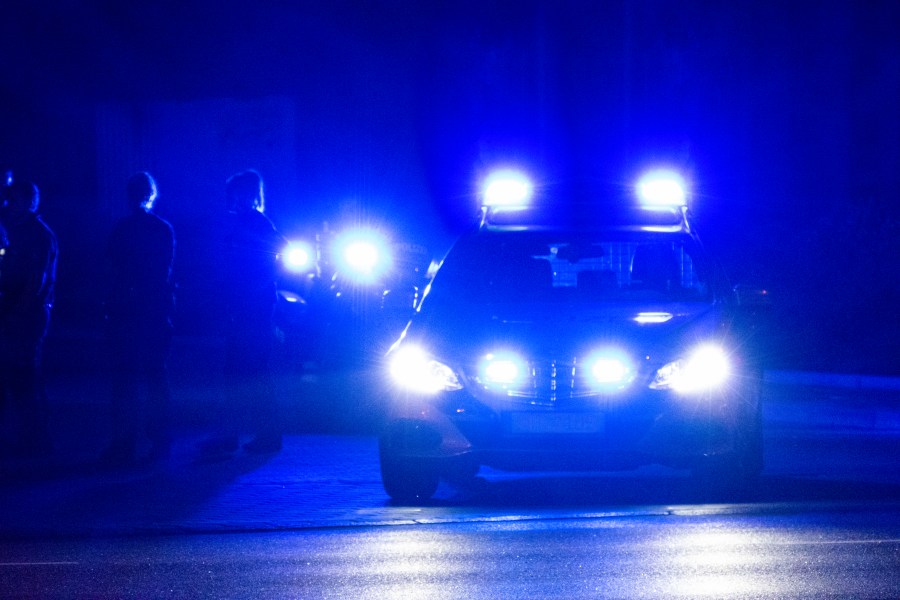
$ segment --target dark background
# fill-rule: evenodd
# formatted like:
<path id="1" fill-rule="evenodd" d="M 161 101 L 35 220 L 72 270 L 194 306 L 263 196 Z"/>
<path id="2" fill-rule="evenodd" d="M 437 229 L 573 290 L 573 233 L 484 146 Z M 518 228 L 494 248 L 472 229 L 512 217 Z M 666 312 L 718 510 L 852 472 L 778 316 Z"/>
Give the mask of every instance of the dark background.
<path id="1" fill-rule="evenodd" d="M 451 2 L 330 1 L 314 2 L 6 2 L 0 10 L 0 166 L 39 183 L 43 215 L 61 239 L 60 277 L 56 318 L 62 324 L 97 322 L 104 241 L 113 220 L 122 214 L 123 181 L 135 170 L 150 170 L 160 182 L 159 212 L 176 226 L 182 307 L 215 301 L 204 271 L 214 233 L 207 225 L 222 208 L 224 179 L 239 169 L 257 167 L 266 179 L 268 213 L 289 236 L 348 217 L 378 221 L 399 238 L 425 244 L 438 257 L 475 214 L 477 178 L 493 164 L 521 164 L 541 182 L 586 175 L 626 185 L 645 167 L 663 163 L 687 173 L 702 234 L 736 281 L 766 285 L 776 302 L 774 365 L 789 368 L 900 375 L 900 231 L 900 2 L 583 2 L 579 1 Z"/>

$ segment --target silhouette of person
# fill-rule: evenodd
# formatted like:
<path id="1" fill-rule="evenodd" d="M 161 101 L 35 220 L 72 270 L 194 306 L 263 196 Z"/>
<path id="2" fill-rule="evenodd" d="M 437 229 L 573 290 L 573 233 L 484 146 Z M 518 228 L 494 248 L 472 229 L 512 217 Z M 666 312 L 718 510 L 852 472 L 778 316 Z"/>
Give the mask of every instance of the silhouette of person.
<path id="1" fill-rule="evenodd" d="M 278 452 L 282 446 L 282 434 L 270 362 L 275 339 L 274 314 L 277 297 L 276 285 L 279 269 L 279 255 L 288 243 L 264 213 L 265 208 L 263 180 L 257 171 L 247 170 L 234 175 L 227 180 L 226 191 L 228 214 L 224 229 L 223 266 L 226 342 L 225 372 L 226 396 L 226 434 L 202 444 L 206 452 L 231 452 L 238 449 L 240 428 L 245 425 L 253 428 L 256 436 L 243 446 L 246 451 L 256 453 Z"/>
<path id="2" fill-rule="evenodd" d="M 38 455 L 52 453 L 52 443 L 49 433 L 49 414 L 46 395 L 40 371 L 42 347 L 48 329 L 54 294 L 58 248 L 56 236 L 37 214 L 40 199 L 38 187 L 31 182 L 16 180 L 4 188 L 3 207 L 0 216 L 8 238 L 8 248 L 5 249 L 0 276 L 0 389 L 5 404 L 8 398 L 21 420 L 20 438 L 14 443 L 15 449 L 25 455 Z M 0 414 L 6 407 L 0 404 Z"/>
<path id="3" fill-rule="evenodd" d="M 116 465 L 126 465 L 135 462 L 141 434 L 145 434 L 151 443 L 149 458 L 155 460 L 168 458 L 171 447 L 170 417 L 171 399 L 166 364 L 172 340 L 172 319 L 174 308 L 174 288 L 172 272 L 175 249 L 175 238 L 172 226 L 153 212 L 158 193 L 156 182 L 149 173 L 141 172 L 129 177 L 126 192 L 129 214 L 117 222 L 109 236 L 106 257 L 109 274 L 109 289 L 105 304 L 106 331 L 111 371 L 111 392 L 112 442 L 100 457 L 104 462 Z M 140 387 L 143 382 L 146 387 L 146 402 L 141 401 Z"/>

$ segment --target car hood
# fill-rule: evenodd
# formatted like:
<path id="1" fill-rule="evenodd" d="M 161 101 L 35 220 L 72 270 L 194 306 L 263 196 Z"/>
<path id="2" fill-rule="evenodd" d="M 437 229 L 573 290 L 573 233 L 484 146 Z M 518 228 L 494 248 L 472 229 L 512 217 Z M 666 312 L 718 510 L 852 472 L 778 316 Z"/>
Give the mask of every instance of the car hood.
<path id="1" fill-rule="evenodd" d="M 513 350 L 535 358 L 557 358 L 581 356 L 600 347 L 615 346 L 644 356 L 667 360 L 681 349 L 686 341 L 707 339 L 715 334 L 722 322 L 722 307 L 717 302 L 649 304 L 640 305 L 612 303 L 565 309 L 534 304 L 522 304 L 510 306 L 481 306 L 477 312 L 465 309 L 436 311 L 427 315 L 419 314 L 407 330 L 407 337 L 425 345 L 435 354 L 451 361 L 469 362 L 473 357 L 500 350 Z"/>

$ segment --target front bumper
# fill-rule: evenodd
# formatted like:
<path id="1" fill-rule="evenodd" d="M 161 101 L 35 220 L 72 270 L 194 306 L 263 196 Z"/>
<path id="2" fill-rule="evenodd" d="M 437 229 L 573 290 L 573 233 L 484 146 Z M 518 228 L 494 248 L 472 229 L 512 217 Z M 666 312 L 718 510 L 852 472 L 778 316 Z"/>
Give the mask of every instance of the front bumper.
<path id="1" fill-rule="evenodd" d="M 466 459 L 504 470 L 519 471 L 632 469 L 647 464 L 657 463 L 678 468 L 690 467 L 706 457 L 728 454 L 735 451 L 738 431 L 745 423 L 742 416 L 753 413 L 752 398 L 735 390 L 693 398 L 678 397 L 670 391 L 644 390 L 629 396 L 592 398 L 562 406 L 537 405 L 502 397 L 476 397 L 461 389 L 432 397 L 398 394 L 394 416 L 388 423 L 381 440 L 383 450 L 402 457 L 435 460 Z"/>

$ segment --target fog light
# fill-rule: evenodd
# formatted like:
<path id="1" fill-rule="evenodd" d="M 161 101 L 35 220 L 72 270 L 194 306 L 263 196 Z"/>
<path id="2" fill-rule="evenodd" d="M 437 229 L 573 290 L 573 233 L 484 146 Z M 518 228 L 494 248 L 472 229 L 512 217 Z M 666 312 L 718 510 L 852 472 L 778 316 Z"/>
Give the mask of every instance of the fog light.
<path id="1" fill-rule="evenodd" d="M 590 383 L 598 389 L 606 391 L 613 391 L 625 388 L 635 378 L 635 371 L 632 361 L 625 352 L 615 349 L 605 349 L 596 352 L 590 356 L 586 362 Z"/>
<path id="2" fill-rule="evenodd" d="M 527 368 L 525 361 L 520 357 L 513 353 L 505 352 L 503 353 L 488 353 L 483 359 L 480 367 L 481 379 L 486 384 L 506 387 L 518 384 L 521 380 Z"/>

